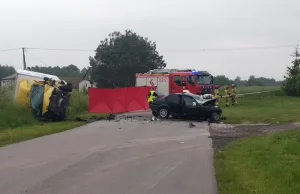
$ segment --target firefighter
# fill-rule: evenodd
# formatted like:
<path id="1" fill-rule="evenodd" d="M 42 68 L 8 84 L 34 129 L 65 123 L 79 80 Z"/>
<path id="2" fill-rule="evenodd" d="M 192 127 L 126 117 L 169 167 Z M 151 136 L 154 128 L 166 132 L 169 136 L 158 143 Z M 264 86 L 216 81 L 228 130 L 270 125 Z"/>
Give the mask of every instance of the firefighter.
<path id="1" fill-rule="evenodd" d="M 236 95 L 236 85 L 234 84 L 232 84 L 231 89 L 231 98 L 232 106 L 236 105 L 237 104 Z"/>
<path id="2" fill-rule="evenodd" d="M 151 90 L 148 95 L 148 102 L 150 105 L 157 96 L 158 98 L 158 96 L 155 92 L 155 90 Z"/>
<path id="3" fill-rule="evenodd" d="M 225 91 L 226 106 L 227 108 L 229 105 L 229 103 L 231 95 L 230 87 L 228 86 L 226 86 Z"/>
<path id="4" fill-rule="evenodd" d="M 216 85 L 215 88 L 214 93 L 214 97 L 216 100 L 216 105 L 219 105 L 221 102 L 221 98 L 220 100 L 221 96 L 219 92 L 219 85 Z"/>

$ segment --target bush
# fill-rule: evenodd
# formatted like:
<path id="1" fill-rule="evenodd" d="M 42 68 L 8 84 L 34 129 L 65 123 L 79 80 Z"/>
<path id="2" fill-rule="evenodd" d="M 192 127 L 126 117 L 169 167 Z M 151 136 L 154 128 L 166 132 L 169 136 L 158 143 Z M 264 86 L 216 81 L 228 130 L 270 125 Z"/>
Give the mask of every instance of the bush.
<path id="1" fill-rule="evenodd" d="M 14 103 L 13 102 L 13 92 L 12 88 L 3 88 L 1 89 L 0 90 L 0 130 L 8 128 L 15 128 L 19 126 L 26 125 L 30 125 L 37 122 L 38 121 L 34 118 L 29 110 L 21 106 Z"/>
<path id="2" fill-rule="evenodd" d="M 83 114 L 88 112 L 88 103 L 89 101 L 88 96 L 86 92 L 81 92 L 77 90 L 73 90 L 72 94 L 71 92 L 70 105 L 68 109 L 68 115 L 67 113 L 68 118 L 72 118 L 79 114 Z"/>

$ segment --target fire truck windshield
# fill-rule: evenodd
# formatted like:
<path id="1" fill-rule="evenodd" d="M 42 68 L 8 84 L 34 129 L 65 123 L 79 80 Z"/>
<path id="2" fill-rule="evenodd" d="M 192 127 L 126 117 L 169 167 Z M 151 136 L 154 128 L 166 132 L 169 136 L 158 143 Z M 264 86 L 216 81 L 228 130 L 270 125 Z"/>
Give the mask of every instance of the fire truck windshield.
<path id="1" fill-rule="evenodd" d="M 197 75 L 195 76 L 196 84 L 212 84 L 212 76 L 210 75 Z"/>

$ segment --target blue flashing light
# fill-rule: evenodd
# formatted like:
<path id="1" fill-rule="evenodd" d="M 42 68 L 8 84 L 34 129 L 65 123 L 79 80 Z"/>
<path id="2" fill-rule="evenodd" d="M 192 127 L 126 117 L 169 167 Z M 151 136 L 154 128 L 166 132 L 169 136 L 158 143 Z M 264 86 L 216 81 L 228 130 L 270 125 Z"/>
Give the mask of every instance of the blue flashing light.
<path id="1" fill-rule="evenodd" d="M 194 75 L 199 75 L 199 72 L 197 71 L 192 71 L 191 73 Z"/>

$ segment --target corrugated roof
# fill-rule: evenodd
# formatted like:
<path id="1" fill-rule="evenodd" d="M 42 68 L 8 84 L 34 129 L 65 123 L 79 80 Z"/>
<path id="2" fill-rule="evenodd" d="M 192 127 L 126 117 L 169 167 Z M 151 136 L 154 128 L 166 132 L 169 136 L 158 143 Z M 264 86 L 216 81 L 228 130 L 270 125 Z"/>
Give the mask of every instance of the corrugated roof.
<path id="1" fill-rule="evenodd" d="M 14 80 L 16 76 L 16 74 L 12 74 L 12 75 L 2 78 L 1 80 Z"/>

